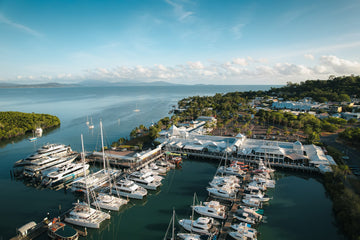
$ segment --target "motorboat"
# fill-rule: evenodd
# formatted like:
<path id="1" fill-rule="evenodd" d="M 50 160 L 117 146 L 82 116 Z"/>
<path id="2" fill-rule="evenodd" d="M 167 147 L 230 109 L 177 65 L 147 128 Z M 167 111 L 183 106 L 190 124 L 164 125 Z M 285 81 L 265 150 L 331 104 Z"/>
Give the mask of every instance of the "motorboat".
<path id="1" fill-rule="evenodd" d="M 266 202 L 270 200 L 270 199 L 271 198 L 266 195 L 264 195 L 260 193 L 255 194 L 253 193 L 247 194 L 249 193 L 245 193 L 245 198 L 248 199 L 256 199 L 262 202 Z"/>
<path id="2" fill-rule="evenodd" d="M 217 188 L 209 188 L 208 186 L 207 190 L 209 193 L 209 195 L 212 195 L 217 197 L 226 198 L 235 199 L 236 197 L 236 191 L 230 187 L 228 186 L 223 186 L 225 187 Z"/>
<path id="3" fill-rule="evenodd" d="M 179 239 L 188 240 L 211 240 L 212 238 L 212 236 L 210 235 L 203 235 L 192 233 L 178 233 L 177 236 Z"/>
<path id="4" fill-rule="evenodd" d="M 233 232 L 229 232 L 229 235 L 233 238 L 237 240 L 257 240 L 256 234 L 251 230 L 245 229 L 240 229 L 237 231 Z"/>
<path id="5" fill-rule="evenodd" d="M 146 189 L 153 190 L 157 190 L 161 185 L 161 181 L 158 181 L 154 179 L 155 178 L 151 176 L 150 173 L 143 173 L 139 171 L 135 171 L 128 176 L 129 179 L 133 181 L 138 185 Z"/>
<path id="6" fill-rule="evenodd" d="M 144 188 L 134 183 L 134 181 L 127 179 L 122 179 L 114 184 L 112 187 L 112 192 L 113 194 L 117 194 L 117 193 L 121 196 L 129 198 L 139 199 L 143 199 L 147 194 L 147 190 Z"/>
<path id="7" fill-rule="evenodd" d="M 88 171 L 89 167 L 88 163 L 87 165 L 86 163 L 84 167 L 81 163 L 76 164 L 74 163 L 68 163 L 70 164 L 57 168 L 46 175 L 43 179 L 41 183 L 43 186 L 52 187 L 56 186 L 63 183 L 68 183 L 77 177 L 84 174 L 84 168 L 85 166 L 85 171 Z"/>
<path id="8" fill-rule="evenodd" d="M 222 220 L 226 218 L 226 215 L 225 206 L 221 205 L 220 204 L 218 201 L 212 201 L 208 202 L 204 202 L 204 204 L 201 204 L 193 206 L 191 207 L 195 210 L 194 211 L 201 215 L 215 218 L 220 219 Z"/>
<path id="9" fill-rule="evenodd" d="M 23 172 L 23 176 L 29 178 L 41 178 L 50 172 L 49 169 L 53 170 L 56 168 L 54 167 L 60 168 L 69 164 L 73 162 L 78 156 L 77 152 L 67 156 L 60 157 L 58 156 L 45 157 L 40 159 L 35 160 L 35 162 L 31 165 L 25 166 Z"/>
<path id="10" fill-rule="evenodd" d="M 161 167 L 157 165 L 154 163 L 150 163 L 149 168 L 150 169 L 154 172 L 160 175 L 165 175 L 167 172 L 168 171 L 167 168 L 163 167 Z"/>
<path id="11" fill-rule="evenodd" d="M 235 176 L 233 175 L 229 175 L 231 176 L 225 176 L 221 177 L 219 176 L 215 176 L 211 182 L 209 182 L 209 185 L 212 187 L 216 188 L 220 188 L 224 186 L 225 185 L 230 185 L 234 188 L 236 189 L 240 187 L 239 183 L 239 179 Z"/>
<path id="12" fill-rule="evenodd" d="M 221 174 L 232 175 L 240 177 L 243 177 L 246 173 L 245 171 L 241 170 L 241 168 L 237 166 L 230 166 L 228 167 L 222 166 L 218 168 L 217 172 Z"/>
<path id="13" fill-rule="evenodd" d="M 234 217 L 240 221 L 245 222 L 251 224 L 255 224 L 257 220 L 254 216 L 246 212 L 241 212 L 234 215 Z"/>
<path id="14" fill-rule="evenodd" d="M 241 200 L 243 201 L 242 202 L 246 205 L 252 207 L 257 207 L 257 208 L 261 207 L 262 204 L 260 200 L 252 198 L 245 198 Z"/>
<path id="15" fill-rule="evenodd" d="M 209 235 L 213 234 L 219 230 L 214 226 L 214 219 L 210 217 L 200 217 L 196 220 L 187 219 L 183 219 L 179 220 L 179 224 L 186 230 L 190 232 L 193 232 L 202 234 Z"/>

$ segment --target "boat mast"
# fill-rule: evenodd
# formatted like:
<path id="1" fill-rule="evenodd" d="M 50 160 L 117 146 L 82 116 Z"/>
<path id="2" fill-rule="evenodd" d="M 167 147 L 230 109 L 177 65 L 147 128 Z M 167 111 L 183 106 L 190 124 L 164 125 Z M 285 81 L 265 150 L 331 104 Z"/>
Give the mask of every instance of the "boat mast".
<path id="1" fill-rule="evenodd" d="M 100 119 L 100 124 L 101 138 L 102 148 L 103 162 L 105 173 L 106 171 L 105 157 L 104 148 L 103 133 L 102 125 L 102 121 Z"/>
<path id="2" fill-rule="evenodd" d="M 175 240 L 175 232 L 174 234 L 175 228 L 174 224 L 175 222 L 175 211 L 173 208 L 173 213 L 172 228 L 172 236 L 171 240 Z"/>
<path id="3" fill-rule="evenodd" d="M 87 197 L 88 211 L 90 211 L 90 200 L 88 190 L 87 181 L 87 177 L 85 167 L 85 155 L 83 139 L 83 135 L 81 133 L 81 137 L 82 151 L 81 156 L 83 163 L 84 176 L 86 192 Z"/>

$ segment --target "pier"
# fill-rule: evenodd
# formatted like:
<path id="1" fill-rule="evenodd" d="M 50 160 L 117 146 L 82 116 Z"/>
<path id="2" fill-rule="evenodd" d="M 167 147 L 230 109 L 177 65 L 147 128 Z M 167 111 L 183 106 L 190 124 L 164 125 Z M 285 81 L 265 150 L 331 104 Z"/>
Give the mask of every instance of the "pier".
<path id="1" fill-rule="evenodd" d="M 218 160 L 220 161 L 225 158 L 223 153 L 200 152 L 199 152 L 192 150 L 187 150 L 183 149 L 181 150 L 171 149 L 170 151 L 172 152 L 186 154 L 194 158 L 203 159 L 209 159 Z M 320 171 L 317 167 L 313 166 L 309 166 L 293 164 L 276 162 L 266 162 L 266 164 L 272 166 L 270 167 L 292 170 L 300 171 L 314 173 L 320 173 Z M 250 164 L 258 164 L 260 160 L 246 158 L 242 157 L 237 157 L 231 156 L 227 158 L 230 161 L 241 161 Z"/>

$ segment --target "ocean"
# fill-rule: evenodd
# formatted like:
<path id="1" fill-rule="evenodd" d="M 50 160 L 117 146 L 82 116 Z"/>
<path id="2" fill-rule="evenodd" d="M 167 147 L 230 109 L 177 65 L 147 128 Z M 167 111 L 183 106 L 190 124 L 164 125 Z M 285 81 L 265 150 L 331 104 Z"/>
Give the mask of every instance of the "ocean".
<path id="1" fill-rule="evenodd" d="M 13 111 L 46 113 L 58 116 L 61 121 L 61 127 L 44 132 L 44 136 L 35 142 L 29 142 L 25 136 L 0 143 L 0 178 L 1 200 L 0 239 L 7 239 L 15 235 L 17 228 L 30 221 L 40 222 L 48 214 L 53 217 L 69 209 L 79 196 L 75 195 L 70 191 L 61 190 L 57 191 L 38 188 L 19 180 L 11 179 L 10 172 L 14 162 L 29 155 L 45 143 L 57 143 L 70 144 L 75 151 L 81 151 L 80 133 L 84 135 L 84 142 L 86 151 L 100 150 L 100 141 L 99 120 L 103 120 L 105 140 L 107 146 L 121 137 L 128 137 L 131 130 L 141 124 L 147 126 L 168 115 L 171 109 L 180 99 L 190 96 L 202 96 L 235 91 L 266 90 L 277 86 L 218 86 L 199 85 L 195 86 L 111 87 L 37 88 L 0 89 L 0 111 Z M 144 201 L 133 201 L 120 211 L 111 214 L 112 218 L 103 224 L 100 230 L 90 230 L 87 239 L 163 239 L 174 208 L 178 219 L 189 217 L 191 212 L 192 197 L 195 191 L 200 201 L 204 201 L 207 196 L 206 187 L 209 180 L 214 176 L 218 162 L 195 161 L 190 159 L 185 161 L 182 169 L 169 171 L 160 190 L 152 193 Z M 279 172 L 276 189 L 268 193 L 274 197 L 265 208 L 268 223 L 259 226 L 261 239 L 341 239 L 334 222 L 331 205 L 319 180 L 305 176 Z M 89 130 L 85 123 L 89 118 L 95 125 L 94 130 Z M 141 111 L 135 112 L 136 107 Z"/>

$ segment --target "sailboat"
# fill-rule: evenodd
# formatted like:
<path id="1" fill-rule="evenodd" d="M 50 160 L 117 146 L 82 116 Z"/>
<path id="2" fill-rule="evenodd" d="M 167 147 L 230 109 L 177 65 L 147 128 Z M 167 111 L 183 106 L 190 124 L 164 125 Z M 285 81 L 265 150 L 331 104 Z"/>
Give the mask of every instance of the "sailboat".
<path id="1" fill-rule="evenodd" d="M 99 228 L 101 223 L 105 220 L 110 218 L 110 214 L 108 213 L 103 212 L 97 209 L 94 209 L 90 207 L 90 201 L 89 192 L 86 183 L 86 192 L 87 202 L 81 202 L 77 201 L 77 203 L 74 203 L 74 207 L 65 218 L 65 222 L 76 225 L 84 227 L 93 228 Z M 81 156 L 84 166 L 85 166 L 85 156 L 83 140 L 83 135 L 81 134 L 82 151 Z M 86 174 L 85 167 L 84 168 L 84 174 L 86 180 Z"/>
<path id="2" fill-rule="evenodd" d="M 136 103 L 136 108 L 132 111 L 136 112 L 140 112 L 140 109 L 138 109 L 138 105 Z"/>
<path id="3" fill-rule="evenodd" d="M 129 200 L 124 199 L 119 197 L 117 197 L 104 193 L 99 193 L 96 197 L 92 204 L 93 206 L 97 206 L 104 209 L 116 211 L 119 211 L 120 207 L 128 203 Z M 105 173 L 107 174 L 109 182 L 109 187 L 111 193 L 112 185 L 111 183 L 112 179 L 108 171 L 106 168 L 106 162 L 104 148 L 103 137 L 103 133 L 102 122 L 100 119 L 100 128 L 101 134 L 102 150 L 103 160 Z"/>
<path id="4" fill-rule="evenodd" d="M 33 136 L 29 138 L 29 141 L 32 142 L 37 140 L 37 136 L 36 138 L 35 133 L 33 130 Z"/>
<path id="5" fill-rule="evenodd" d="M 95 128 L 94 127 L 93 123 L 92 122 L 92 116 L 90 119 L 90 123 L 88 124 L 88 128 L 91 129 Z"/>

